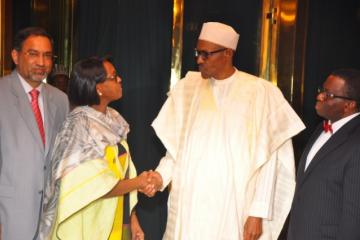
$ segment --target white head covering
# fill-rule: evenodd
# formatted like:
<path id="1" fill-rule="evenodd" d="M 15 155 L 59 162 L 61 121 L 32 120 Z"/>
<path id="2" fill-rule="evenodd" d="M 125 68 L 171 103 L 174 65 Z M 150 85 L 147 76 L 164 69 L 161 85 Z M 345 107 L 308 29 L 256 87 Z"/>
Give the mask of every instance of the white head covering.
<path id="1" fill-rule="evenodd" d="M 216 22 L 208 22 L 203 24 L 201 32 L 199 38 L 199 40 L 203 40 L 211 42 L 231 49 L 236 50 L 237 45 L 239 37 L 239 34 L 231 27 L 222 23 Z"/>

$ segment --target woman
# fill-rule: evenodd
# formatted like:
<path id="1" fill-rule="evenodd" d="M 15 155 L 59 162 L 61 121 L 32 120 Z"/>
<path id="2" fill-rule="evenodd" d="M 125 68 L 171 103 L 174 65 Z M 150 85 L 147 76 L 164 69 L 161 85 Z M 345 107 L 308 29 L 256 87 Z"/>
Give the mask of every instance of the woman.
<path id="1" fill-rule="evenodd" d="M 110 61 L 93 57 L 79 61 L 75 66 L 70 78 L 68 96 L 72 106 L 77 106 L 68 116 L 56 138 L 44 200 L 44 211 L 41 222 L 40 235 L 41 239 L 97 239 L 144 239 L 144 234 L 140 226 L 134 210 L 137 199 L 136 189 L 145 191 L 153 188 L 146 172 L 136 177 L 136 172 L 130 157 L 126 139 L 129 130 L 129 126 L 119 113 L 107 106 L 109 103 L 122 97 L 121 79 L 117 74 L 114 67 Z"/>

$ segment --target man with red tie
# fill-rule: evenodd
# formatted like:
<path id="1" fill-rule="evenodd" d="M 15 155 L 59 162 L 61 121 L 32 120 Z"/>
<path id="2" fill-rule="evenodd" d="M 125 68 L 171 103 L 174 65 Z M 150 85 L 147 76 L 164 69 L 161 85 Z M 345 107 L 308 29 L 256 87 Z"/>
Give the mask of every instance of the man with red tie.
<path id="1" fill-rule="evenodd" d="M 315 108 L 318 115 L 324 118 L 324 123 L 318 127 L 310 139 L 300 160 L 297 177 L 297 185 L 291 211 L 288 235 L 288 240 L 305 240 L 337 239 L 356 240 L 360 239 L 360 115 L 359 111 L 360 97 L 360 71 L 353 69 L 341 69 L 332 72 L 323 84 L 323 88 L 319 91 Z"/>
<path id="2" fill-rule="evenodd" d="M 0 239 L 7 240 L 16 240 L 37 239 L 37 230 L 42 198 L 44 181 L 47 163 L 50 157 L 53 143 L 57 132 L 65 118 L 69 107 L 67 96 L 59 90 L 43 82 L 51 71 L 53 63 L 53 41 L 50 35 L 42 28 L 34 27 L 29 27 L 18 32 L 14 39 L 14 45 L 11 55 L 16 68 L 11 74 L 0 79 L 0 230 Z"/>

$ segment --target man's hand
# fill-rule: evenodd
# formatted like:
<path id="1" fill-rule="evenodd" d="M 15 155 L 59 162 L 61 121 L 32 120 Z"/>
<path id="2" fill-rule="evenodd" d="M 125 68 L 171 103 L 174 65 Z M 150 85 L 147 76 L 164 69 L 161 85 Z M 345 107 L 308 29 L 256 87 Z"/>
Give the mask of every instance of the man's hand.
<path id="1" fill-rule="evenodd" d="M 160 190 L 163 184 L 163 181 L 161 176 L 158 172 L 150 170 L 146 172 L 144 172 L 137 177 L 143 180 L 141 182 L 143 183 L 139 189 L 138 190 L 143 193 L 149 197 L 153 197 L 154 196 L 156 192 Z"/>
<path id="2" fill-rule="evenodd" d="M 149 173 L 151 171 L 145 171 L 136 177 L 138 182 L 138 191 L 143 193 L 148 196 L 153 195 L 154 195 L 155 191 L 156 191 L 154 185 L 151 181 L 151 177 Z"/>
<path id="3" fill-rule="evenodd" d="M 149 174 L 151 178 L 151 181 L 157 191 L 158 191 L 162 188 L 163 184 L 163 181 L 161 176 L 159 172 L 155 171 L 150 171 Z"/>
<path id="4" fill-rule="evenodd" d="M 163 181 L 161 176 L 158 172 L 150 170 L 148 173 L 148 180 L 149 184 L 147 185 L 151 186 L 151 188 L 147 188 L 145 192 L 144 190 L 143 193 L 149 197 L 153 197 L 154 196 L 156 192 L 160 190 L 163 184 Z"/>
<path id="5" fill-rule="evenodd" d="M 262 232 L 262 218 L 249 216 L 246 221 L 244 227 L 244 240 L 256 240 L 261 236 Z"/>

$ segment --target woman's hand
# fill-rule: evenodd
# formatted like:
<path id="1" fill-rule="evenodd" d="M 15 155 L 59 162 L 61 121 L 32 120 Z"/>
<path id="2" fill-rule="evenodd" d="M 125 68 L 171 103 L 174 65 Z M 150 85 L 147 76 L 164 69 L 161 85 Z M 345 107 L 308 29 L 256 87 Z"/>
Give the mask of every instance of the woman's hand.
<path id="1" fill-rule="evenodd" d="M 144 240 L 144 233 L 140 225 L 136 215 L 135 211 L 132 211 L 131 216 L 131 220 L 130 224 L 132 237 L 132 240 Z"/>

